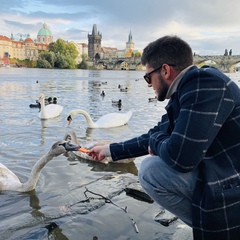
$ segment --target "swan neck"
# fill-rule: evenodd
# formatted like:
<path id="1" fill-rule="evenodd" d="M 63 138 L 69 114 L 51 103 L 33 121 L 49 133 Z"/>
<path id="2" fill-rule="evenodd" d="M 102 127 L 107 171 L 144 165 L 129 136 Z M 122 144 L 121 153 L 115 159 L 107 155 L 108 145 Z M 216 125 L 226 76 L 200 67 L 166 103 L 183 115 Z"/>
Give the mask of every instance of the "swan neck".
<path id="1" fill-rule="evenodd" d="M 91 117 L 86 111 L 82 110 L 77 110 L 73 111 L 71 115 L 73 116 L 71 117 L 73 117 L 78 114 L 81 114 L 85 116 L 83 117 L 85 117 L 87 121 L 88 127 L 93 128 L 95 127 L 95 123 L 93 121 Z"/>
<path id="2" fill-rule="evenodd" d="M 35 189 L 36 185 L 42 170 L 47 163 L 54 157 L 48 152 L 48 153 L 43 156 L 36 162 L 31 171 L 28 181 L 26 183 L 22 184 L 22 190 L 20 191 L 25 192 L 30 191 L 34 189 Z"/>
<path id="3" fill-rule="evenodd" d="M 40 105 L 41 103 L 41 115 L 44 116 L 46 115 L 45 105 L 45 101 L 44 98 L 41 98 Z"/>

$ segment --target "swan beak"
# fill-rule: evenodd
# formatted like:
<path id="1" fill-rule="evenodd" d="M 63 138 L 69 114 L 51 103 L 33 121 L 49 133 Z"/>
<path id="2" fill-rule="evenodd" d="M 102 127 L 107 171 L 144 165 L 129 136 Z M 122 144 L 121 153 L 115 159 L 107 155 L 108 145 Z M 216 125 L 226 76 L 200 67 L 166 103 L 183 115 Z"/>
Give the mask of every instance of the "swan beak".
<path id="1" fill-rule="evenodd" d="M 68 142 L 66 142 L 59 145 L 65 146 L 63 147 L 67 150 L 65 151 L 79 151 L 85 153 L 89 152 L 90 151 L 86 149 L 81 147 L 80 145 L 74 145 Z"/>
<path id="2" fill-rule="evenodd" d="M 78 145 L 74 145 L 67 142 L 64 143 L 59 145 L 62 145 L 66 150 L 67 151 L 78 151 L 80 147 L 81 148 L 82 147 Z"/>
<path id="3" fill-rule="evenodd" d="M 72 120 L 72 118 L 70 114 L 67 118 L 68 124 L 69 126 Z"/>

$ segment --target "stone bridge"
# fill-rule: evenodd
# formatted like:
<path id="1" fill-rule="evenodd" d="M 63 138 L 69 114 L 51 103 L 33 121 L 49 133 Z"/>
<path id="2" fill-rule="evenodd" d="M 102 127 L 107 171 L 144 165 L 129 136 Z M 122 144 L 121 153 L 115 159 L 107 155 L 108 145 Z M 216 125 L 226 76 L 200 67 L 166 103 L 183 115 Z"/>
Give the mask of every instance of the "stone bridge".
<path id="1" fill-rule="evenodd" d="M 215 55 L 205 56 L 195 55 L 194 58 L 194 64 L 198 66 L 200 66 L 204 64 L 208 64 L 209 62 L 207 61 L 210 61 L 210 65 L 216 66 L 218 68 L 222 71 L 225 72 L 234 72 L 237 70 L 236 66 L 239 62 L 240 64 L 240 55 L 236 55 L 220 56 L 219 55 L 213 56 Z"/>
<path id="2" fill-rule="evenodd" d="M 235 72 L 236 70 L 236 66 L 240 61 L 240 55 L 230 55 L 226 56 L 222 55 L 215 55 L 217 56 L 212 55 L 206 56 L 195 55 L 193 56 L 194 62 L 194 64 L 200 67 L 205 64 L 211 65 L 216 67 L 220 69 L 221 71 L 226 72 Z M 144 70 L 144 68 L 141 63 L 141 58 L 139 57 L 137 58 L 133 57 L 131 58 L 119 58 L 99 59 L 94 65 L 99 69 L 105 69 L 124 70 Z"/>

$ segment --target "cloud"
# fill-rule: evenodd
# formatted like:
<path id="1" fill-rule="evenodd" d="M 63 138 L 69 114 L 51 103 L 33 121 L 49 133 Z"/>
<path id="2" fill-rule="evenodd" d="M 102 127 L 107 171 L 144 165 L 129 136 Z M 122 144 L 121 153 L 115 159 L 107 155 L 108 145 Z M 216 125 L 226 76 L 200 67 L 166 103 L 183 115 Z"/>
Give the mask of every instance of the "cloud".
<path id="1" fill-rule="evenodd" d="M 141 50 L 150 42 L 164 35 L 171 34 L 175 34 L 181 37 L 189 43 L 193 50 L 203 55 L 208 53 L 215 54 L 223 54 L 226 49 L 233 49 L 233 54 L 240 54 L 238 18 L 240 10 L 240 3 L 236 0 L 232 0 L 228 3 L 224 0 L 204 0 L 200 1 L 184 0 L 173 0 L 169 1 L 157 0 L 146 1 L 146 0 L 84 0 L 71 0 L 67 1 L 59 0 L 38 0 L 34 1 L 26 0 L 12 1 L 2 0 L 0 12 L 0 24 L 1 26 L 0 35 L 10 36 L 11 32 L 16 33 L 30 33 L 31 38 L 36 38 L 37 33 L 45 22 L 52 32 L 55 40 L 60 37 L 65 40 L 88 43 L 87 34 L 91 32 L 93 24 L 97 24 L 97 28 L 102 34 L 102 45 L 122 49 L 126 47 L 129 32 L 132 32 L 133 40 L 135 44 L 135 48 Z"/>

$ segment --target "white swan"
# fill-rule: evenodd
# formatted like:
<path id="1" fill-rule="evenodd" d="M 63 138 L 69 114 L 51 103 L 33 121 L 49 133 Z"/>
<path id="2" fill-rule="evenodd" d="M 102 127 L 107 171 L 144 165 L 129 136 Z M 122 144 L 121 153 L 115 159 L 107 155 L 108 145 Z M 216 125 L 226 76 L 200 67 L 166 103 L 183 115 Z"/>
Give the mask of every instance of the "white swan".
<path id="1" fill-rule="evenodd" d="M 80 146 L 83 148 L 92 148 L 93 146 L 100 145 L 110 144 L 112 142 L 110 141 L 104 140 L 95 142 L 90 144 L 86 144 L 86 146 L 83 146 L 83 145 L 79 143 L 76 133 L 74 131 L 70 131 L 65 134 L 64 140 L 69 141 L 69 144 L 73 144 L 73 146 Z M 114 163 L 129 163 L 134 161 L 136 159 L 134 158 L 124 159 L 116 161 L 113 161 L 111 157 L 107 157 L 100 162 L 98 163 L 103 163 L 108 164 L 109 162 Z M 72 151 L 74 152 L 69 152 L 69 155 L 73 154 L 81 158 L 88 160 L 95 161 L 92 157 L 83 152 L 79 151 Z"/>
<path id="2" fill-rule="evenodd" d="M 45 98 L 43 93 L 41 93 L 39 97 L 39 101 L 41 105 L 41 110 L 38 115 L 39 118 L 42 119 L 47 119 L 54 118 L 60 115 L 63 109 L 63 106 L 56 104 L 50 104 L 46 106 L 45 103 Z"/>
<path id="3" fill-rule="evenodd" d="M 75 109 L 77 110 L 72 110 L 69 114 L 68 118 L 67 119 L 69 124 L 70 124 L 73 118 L 78 114 L 83 114 L 87 121 L 88 127 L 89 128 L 109 128 L 121 126 L 127 124 L 130 119 L 132 115 L 132 111 L 129 111 L 125 113 L 109 113 L 101 117 L 95 122 L 94 123 L 90 115 L 86 111 L 79 109 Z"/>
<path id="4" fill-rule="evenodd" d="M 68 151 L 72 151 L 77 150 L 80 146 L 76 146 L 66 145 L 66 141 L 62 140 L 54 143 L 49 151 L 49 152 L 44 155 L 36 162 L 31 171 L 29 178 L 26 183 L 21 183 L 18 177 L 10 170 L 7 167 L 0 163 L 0 191 L 7 190 L 11 191 L 24 192 L 32 191 L 35 187 L 39 178 L 41 172 L 44 167 L 49 161 L 58 156 Z"/>

